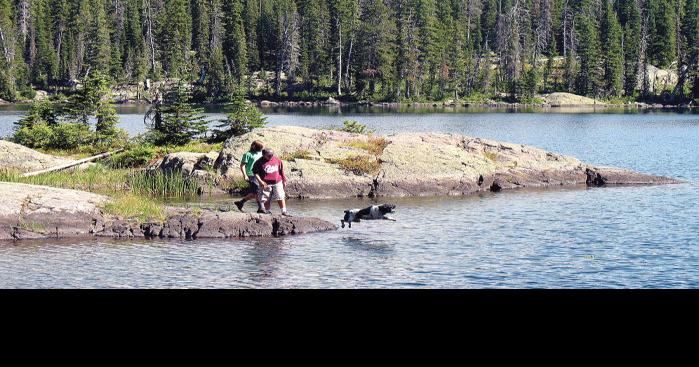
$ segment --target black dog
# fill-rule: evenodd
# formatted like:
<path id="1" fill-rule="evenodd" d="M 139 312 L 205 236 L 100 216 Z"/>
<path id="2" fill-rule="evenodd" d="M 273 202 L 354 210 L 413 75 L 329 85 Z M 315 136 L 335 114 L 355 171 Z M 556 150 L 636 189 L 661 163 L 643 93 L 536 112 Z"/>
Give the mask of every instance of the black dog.
<path id="1" fill-rule="evenodd" d="M 381 205 L 376 205 L 363 209 L 354 209 L 345 211 L 344 219 L 341 220 L 342 228 L 345 228 L 345 223 L 349 223 L 349 228 L 351 228 L 353 222 L 357 223 L 363 220 L 386 220 L 397 221 L 393 218 L 386 216 L 386 214 L 393 213 L 396 207 L 395 205 L 385 204 Z"/>

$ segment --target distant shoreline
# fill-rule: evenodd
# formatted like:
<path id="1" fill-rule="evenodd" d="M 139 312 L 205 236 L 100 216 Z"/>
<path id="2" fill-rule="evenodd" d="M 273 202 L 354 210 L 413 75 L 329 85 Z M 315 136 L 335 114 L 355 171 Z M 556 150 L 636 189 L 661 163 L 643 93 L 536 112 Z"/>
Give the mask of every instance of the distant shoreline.
<path id="1" fill-rule="evenodd" d="M 698 110 L 699 106 L 689 105 L 651 104 L 638 102 L 631 104 L 607 104 L 603 103 L 593 104 L 571 104 L 521 103 L 496 102 L 492 103 L 478 103 L 460 102 L 456 103 L 434 102 L 341 102 L 337 104 L 328 104 L 324 102 L 294 101 L 285 101 L 277 102 L 266 100 L 251 100 L 250 102 L 263 109 L 284 108 L 312 109 L 317 108 L 352 108 L 357 107 L 364 108 L 393 110 L 402 108 L 412 109 L 458 110 L 465 109 L 500 111 L 505 110 L 519 110 L 530 109 L 545 112 L 551 110 L 566 113 L 566 110 L 573 110 L 569 112 L 574 114 L 578 110 L 588 111 L 603 110 L 617 110 L 621 111 L 648 110 Z M 0 109 L 10 107 L 28 107 L 34 102 L 30 101 L 7 102 L 0 100 Z M 148 101 L 116 101 L 115 106 L 120 107 L 149 106 Z M 225 107 L 223 103 L 205 103 L 198 106 Z"/>

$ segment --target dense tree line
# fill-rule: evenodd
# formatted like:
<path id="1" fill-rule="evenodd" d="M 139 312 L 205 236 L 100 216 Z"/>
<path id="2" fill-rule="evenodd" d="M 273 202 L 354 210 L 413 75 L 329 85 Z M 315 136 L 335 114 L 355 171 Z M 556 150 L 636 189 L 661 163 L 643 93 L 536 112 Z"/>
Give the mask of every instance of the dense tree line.
<path id="1" fill-rule="evenodd" d="M 699 97 L 699 0 L 0 0 L 0 98 L 11 100 L 33 93 L 29 86 L 49 90 L 69 90 L 95 70 L 110 76 L 114 83 L 139 83 L 145 80 L 180 79 L 193 82 L 195 101 L 224 101 L 242 87 L 252 94 L 268 97 L 305 99 L 335 97 L 378 100 L 430 100 L 471 98 L 481 95 L 505 95 L 522 100 L 541 92 L 566 91 L 595 97 L 650 96 L 653 82 L 646 77 L 650 65 L 678 71 L 679 84 L 667 93 L 681 101 Z"/>

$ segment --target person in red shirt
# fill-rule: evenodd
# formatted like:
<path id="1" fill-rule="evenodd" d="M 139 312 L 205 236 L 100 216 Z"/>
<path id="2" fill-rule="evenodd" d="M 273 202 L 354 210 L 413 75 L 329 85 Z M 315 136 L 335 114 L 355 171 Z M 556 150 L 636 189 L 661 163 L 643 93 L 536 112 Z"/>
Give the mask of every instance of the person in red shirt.
<path id="1" fill-rule="evenodd" d="M 264 149 L 262 152 L 262 157 L 257 161 L 253 167 L 253 172 L 262 189 L 260 200 L 265 205 L 265 210 L 258 210 L 258 213 L 271 214 L 271 201 L 276 201 L 281 209 L 283 216 L 292 217 L 287 211 L 285 200 L 286 195 L 285 191 L 286 179 L 284 172 L 283 162 L 275 156 L 272 149 Z"/>

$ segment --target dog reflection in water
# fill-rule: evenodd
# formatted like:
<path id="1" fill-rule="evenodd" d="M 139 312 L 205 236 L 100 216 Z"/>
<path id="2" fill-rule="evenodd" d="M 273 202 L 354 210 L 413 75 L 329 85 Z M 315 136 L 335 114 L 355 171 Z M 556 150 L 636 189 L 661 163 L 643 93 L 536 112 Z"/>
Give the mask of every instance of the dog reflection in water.
<path id="1" fill-rule="evenodd" d="M 362 209 L 358 209 L 346 210 L 344 217 L 341 221 L 342 227 L 344 229 L 347 222 L 350 228 L 352 227 L 352 223 L 358 223 L 362 220 L 384 220 L 397 221 L 393 218 L 386 215 L 394 212 L 396 205 L 384 204 L 382 205 L 375 205 Z"/>

